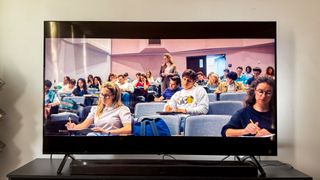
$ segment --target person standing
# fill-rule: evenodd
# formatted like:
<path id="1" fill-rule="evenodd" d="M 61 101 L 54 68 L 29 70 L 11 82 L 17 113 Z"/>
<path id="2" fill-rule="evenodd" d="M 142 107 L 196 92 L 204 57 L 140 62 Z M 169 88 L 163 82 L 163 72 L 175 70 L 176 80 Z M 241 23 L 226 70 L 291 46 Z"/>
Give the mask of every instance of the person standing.
<path id="1" fill-rule="evenodd" d="M 164 92 L 165 89 L 169 87 L 170 76 L 171 77 L 178 74 L 177 73 L 176 66 L 173 62 L 172 57 L 169 53 L 167 53 L 163 55 L 163 57 L 164 63 L 162 65 L 160 69 L 160 75 L 162 78 L 161 92 Z"/>

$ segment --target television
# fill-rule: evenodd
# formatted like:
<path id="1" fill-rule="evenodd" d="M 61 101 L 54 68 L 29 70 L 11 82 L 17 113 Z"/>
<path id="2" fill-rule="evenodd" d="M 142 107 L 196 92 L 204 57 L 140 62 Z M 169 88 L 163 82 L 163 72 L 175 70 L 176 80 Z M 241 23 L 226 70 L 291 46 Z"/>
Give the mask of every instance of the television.
<path id="1" fill-rule="evenodd" d="M 131 79 L 135 79 L 135 73 L 150 70 L 155 77 L 159 76 L 160 67 L 163 62 L 162 55 L 169 52 L 177 65 L 177 69 L 179 76 L 187 68 L 196 68 L 195 71 L 202 71 L 206 77 L 212 70 L 222 77 L 224 68 L 234 70 L 239 66 L 245 67 L 249 65 L 253 67 L 259 66 L 264 71 L 266 67 L 271 66 L 276 69 L 276 55 L 277 49 L 276 42 L 276 21 L 235 21 L 163 22 L 125 21 L 45 21 L 43 38 L 44 52 L 43 80 L 50 80 L 55 89 L 66 75 L 75 80 L 81 78 L 87 79 L 88 75 L 100 76 L 103 82 L 107 80 L 109 73 L 121 74 L 127 72 Z M 183 134 L 172 136 L 89 136 L 70 133 L 60 124 L 55 124 L 50 120 L 46 119 L 44 109 L 43 128 L 43 154 L 174 154 L 197 155 L 254 155 L 277 156 L 277 115 L 275 111 L 273 126 L 275 130 L 275 136 L 267 138 L 237 137 L 201 136 L 187 136 Z M 61 103 L 56 112 L 50 116 L 58 115 L 62 113 L 69 113 L 68 119 L 64 119 L 63 123 L 67 123 L 70 119 L 74 120 L 70 113 L 77 114 L 76 118 L 80 118 L 79 111 L 61 111 Z M 86 106 L 83 101 L 77 107 L 83 110 Z M 89 104 L 94 105 L 94 98 L 90 98 Z M 221 59 L 220 64 L 215 64 L 215 59 Z M 130 109 L 134 115 L 136 105 Z M 276 98 L 277 92 L 275 87 L 273 94 Z M 97 95 L 95 91 L 92 96 Z M 54 133 L 50 132 L 54 128 Z"/>

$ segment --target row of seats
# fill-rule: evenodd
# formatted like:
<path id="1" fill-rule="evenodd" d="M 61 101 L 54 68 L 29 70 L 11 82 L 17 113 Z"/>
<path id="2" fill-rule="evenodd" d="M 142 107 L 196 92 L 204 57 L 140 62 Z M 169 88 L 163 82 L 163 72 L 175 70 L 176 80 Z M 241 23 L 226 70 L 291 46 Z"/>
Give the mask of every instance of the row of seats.
<path id="1" fill-rule="evenodd" d="M 209 105 L 209 110 L 208 114 L 221 114 L 232 115 L 238 107 L 242 106 L 241 105 L 240 101 L 243 101 L 244 97 L 245 97 L 246 93 L 225 93 L 219 94 L 209 93 L 208 95 L 210 104 Z M 141 102 L 136 104 L 134 110 L 134 117 L 137 118 L 144 115 L 151 115 L 156 114 L 157 111 L 162 111 L 164 106 L 164 102 L 149 102 L 145 103 Z M 87 97 L 81 96 L 73 96 L 69 97 L 64 97 L 64 101 L 69 99 L 77 103 L 78 107 L 79 108 L 75 111 L 81 116 L 79 113 L 81 113 L 84 105 L 85 105 L 85 98 Z M 67 111 L 67 110 L 60 109 L 60 113 L 61 112 Z M 224 101 L 229 101 L 227 102 Z"/>
<path id="2" fill-rule="evenodd" d="M 216 101 L 212 102 L 209 102 L 209 108 L 208 115 L 231 115 L 243 107 L 243 105 L 241 101 Z M 140 103 L 136 104 L 134 113 L 134 117 L 137 119 L 143 116 L 154 115 L 156 115 L 158 111 L 163 111 L 165 103 L 161 102 L 153 102 L 151 103 Z"/>
<path id="3" fill-rule="evenodd" d="M 243 101 L 243 100 L 246 95 L 246 93 L 244 92 L 240 92 L 238 93 L 223 93 L 219 94 L 211 93 L 208 94 L 209 100 L 209 102 L 220 101 Z M 78 104 L 84 104 L 85 102 L 85 97 L 83 96 L 65 96 L 64 99 L 71 99 L 77 103 Z"/>
<path id="4" fill-rule="evenodd" d="M 208 92 L 209 102 L 220 101 L 243 101 L 247 93 L 245 92 L 237 92 L 235 93 L 225 93 L 217 94 L 213 93 L 209 93 Z"/>
<path id="5" fill-rule="evenodd" d="M 189 116 L 185 118 L 184 131 L 184 136 L 221 136 L 221 130 L 224 125 L 230 120 L 231 116 L 227 115 L 199 115 L 197 116 Z M 55 132 L 65 129 L 64 125 L 69 118 L 74 123 L 79 123 L 79 118 L 76 114 L 68 112 L 57 114 L 53 114 L 51 119 L 45 127 L 47 132 Z M 171 136 L 177 136 L 181 135 L 180 126 L 181 128 L 181 117 L 174 115 L 151 115 L 149 116 L 143 116 L 138 120 L 142 120 L 144 118 L 162 118 L 166 123 L 170 130 Z"/>
<path id="6" fill-rule="evenodd" d="M 229 115 L 199 115 L 195 116 L 187 116 L 184 121 L 184 128 L 183 126 L 184 131 L 183 132 L 184 136 L 215 136 L 220 137 L 221 135 L 221 130 L 224 125 L 230 120 L 231 116 Z M 138 121 L 142 120 L 144 118 L 162 118 L 166 123 L 169 129 L 172 136 L 177 136 L 181 135 L 181 119 L 179 116 L 175 115 L 149 115 L 151 116 L 145 116 L 141 117 Z"/>
<path id="7" fill-rule="evenodd" d="M 227 121 L 222 120 L 229 120 L 229 116 L 230 116 L 238 110 L 244 106 L 240 100 L 243 100 L 245 93 L 222 93 L 220 97 L 220 102 L 215 98 L 209 102 L 209 110 L 207 115 L 197 116 L 189 116 L 186 120 L 186 122 L 183 128 L 186 136 L 191 136 L 206 135 L 215 136 L 220 133 L 221 128 Z M 140 103 L 136 104 L 135 108 L 134 113 L 135 120 L 140 119 L 145 116 L 151 116 L 151 118 L 160 117 L 166 120 L 167 123 L 172 132 L 173 135 L 179 135 L 181 130 L 181 121 L 179 116 L 169 115 L 166 116 L 157 114 L 158 111 L 163 111 L 165 103 L 163 102 L 150 102 L 146 103 Z M 55 126 L 59 126 L 54 128 L 63 129 L 66 120 L 70 117 L 73 123 L 79 123 L 84 120 L 91 108 L 91 106 L 85 107 L 79 106 L 83 103 L 84 105 L 85 97 L 65 97 L 74 101 L 79 105 L 76 113 L 71 111 L 72 112 L 65 112 L 51 115 L 51 121 L 56 121 L 61 122 L 61 126 L 55 122 Z M 209 99 L 215 96 L 215 94 L 209 94 Z M 211 118 L 214 119 L 221 119 L 216 121 L 211 121 Z M 209 129 L 206 131 L 206 127 Z M 49 127 L 51 127 L 49 123 Z"/>

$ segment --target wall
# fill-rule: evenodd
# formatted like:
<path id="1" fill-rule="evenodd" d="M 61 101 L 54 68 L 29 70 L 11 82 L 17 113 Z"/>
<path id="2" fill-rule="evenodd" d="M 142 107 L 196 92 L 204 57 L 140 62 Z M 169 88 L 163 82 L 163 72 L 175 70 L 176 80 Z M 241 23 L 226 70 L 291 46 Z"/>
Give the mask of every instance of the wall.
<path id="1" fill-rule="evenodd" d="M 7 119 L 0 121 L 0 138 L 7 143 L 7 147 L 0 155 L 0 173 L 1 179 L 5 179 L 5 174 L 23 164 L 37 157 L 49 157 L 42 154 L 42 106 L 43 28 L 43 20 L 113 20 L 172 21 L 247 20 L 276 20 L 278 24 L 277 54 L 278 82 L 278 103 L 279 151 L 277 157 L 268 157 L 272 159 L 277 159 L 291 164 L 300 170 L 312 176 L 316 179 L 320 179 L 320 172 L 318 168 L 318 153 L 320 149 L 320 122 L 318 118 L 319 86 L 317 73 L 320 68 L 319 61 L 320 36 L 319 31 L 320 27 L 319 10 L 320 2 L 316 0 L 301 1 L 297 0 L 210 0 L 186 0 L 182 1 L 176 0 L 138 0 L 134 1 L 128 0 L 30 0 L 26 1 L 16 0 L 0 0 L 0 75 L 7 83 L 5 89 L 0 92 L 0 106 L 7 111 Z M 206 156 L 180 157 L 183 158 L 200 158 L 207 159 Z"/>
<path id="2" fill-rule="evenodd" d="M 270 66 L 274 67 L 274 46 L 271 45 L 266 47 L 258 47 L 236 48 L 223 48 L 223 50 L 218 49 L 206 50 L 196 50 L 196 52 L 192 51 L 175 52 L 171 53 L 175 64 L 177 65 L 177 70 L 180 74 L 187 68 L 186 58 L 192 56 L 199 56 L 217 54 L 226 54 L 228 64 L 230 63 L 234 66 L 230 69 L 234 71 L 237 66 L 241 66 L 245 68 L 248 64 L 252 67 L 258 66 L 262 69 L 264 74 L 266 67 Z M 163 63 L 163 53 L 151 53 L 147 55 L 140 54 L 130 55 L 121 55 L 111 56 L 112 62 L 112 72 L 119 74 L 127 71 L 132 79 L 137 72 L 145 72 L 151 70 L 154 77 L 158 77 L 159 75 L 160 68 Z M 208 73 L 211 70 L 207 69 Z M 181 43 L 179 46 L 183 46 Z"/>
<path id="3" fill-rule="evenodd" d="M 67 76 L 76 80 L 80 78 L 85 78 L 85 80 L 90 73 L 94 76 L 100 76 L 103 81 L 107 80 L 107 76 L 110 71 L 110 40 L 100 39 L 91 39 L 81 42 L 80 38 L 75 40 L 73 39 L 70 40 L 66 39 L 54 39 L 52 40 L 46 39 L 45 44 L 46 42 L 45 58 L 46 62 L 44 71 L 46 79 L 51 80 L 52 82 L 56 81 L 57 83 L 62 82 L 64 77 Z"/>
<path id="4" fill-rule="evenodd" d="M 111 67 L 112 73 L 119 74 L 128 73 L 131 79 L 135 79 L 135 73 L 140 72 L 144 73 L 150 69 L 155 79 L 159 76 L 160 67 L 164 62 L 163 57 L 164 51 L 169 53 L 173 56 L 173 61 L 177 66 L 178 73 L 182 73 L 186 68 L 186 58 L 192 56 L 200 56 L 218 54 L 225 54 L 227 58 L 227 64 L 233 64 L 231 70 L 235 70 L 236 67 L 240 66 L 244 67 L 249 66 L 254 67 L 258 66 L 262 69 L 264 74 L 266 67 L 270 66 L 274 67 L 274 50 L 275 44 L 273 39 L 228 39 L 188 40 L 162 40 L 162 45 L 148 45 L 146 40 L 118 39 L 111 40 L 109 39 L 59 39 L 45 39 L 45 78 L 54 82 L 62 82 L 65 76 L 76 79 L 81 78 L 85 78 L 90 74 L 101 77 L 103 82 L 106 80 L 110 71 L 107 69 Z M 213 70 L 207 69 L 208 74 Z M 111 63 L 107 60 L 111 59 Z M 105 46 L 98 46 L 102 44 Z M 224 66 L 221 71 L 225 68 Z"/>
<path id="5" fill-rule="evenodd" d="M 135 74 L 138 72 L 145 72 L 149 70 L 153 73 L 154 77 L 159 76 L 160 67 L 163 62 L 163 51 L 168 52 L 172 55 L 174 62 L 177 66 L 178 73 L 182 73 L 186 68 L 186 57 L 193 56 L 199 56 L 217 54 L 226 54 L 228 64 L 233 64 L 232 71 L 238 66 L 245 66 L 249 65 L 252 67 L 259 66 L 264 71 L 268 65 L 274 67 L 274 44 L 272 44 L 273 40 L 268 40 L 264 39 L 256 40 L 242 39 L 244 40 L 234 39 L 215 39 L 213 40 L 162 40 L 162 44 L 155 49 L 151 47 L 151 48 L 146 44 L 146 40 L 112 40 L 112 53 L 111 57 L 112 61 L 112 72 L 119 74 L 124 72 L 128 72 L 130 77 L 134 79 Z M 162 48 L 162 52 L 159 52 L 159 48 Z M 148 53 L 147 53 L 143 50 L 148 50 Z M 266 43 L 272 43 L 270 44 L 264 44 Z M 140 46 L 139 44 L 145 44 Z"/>

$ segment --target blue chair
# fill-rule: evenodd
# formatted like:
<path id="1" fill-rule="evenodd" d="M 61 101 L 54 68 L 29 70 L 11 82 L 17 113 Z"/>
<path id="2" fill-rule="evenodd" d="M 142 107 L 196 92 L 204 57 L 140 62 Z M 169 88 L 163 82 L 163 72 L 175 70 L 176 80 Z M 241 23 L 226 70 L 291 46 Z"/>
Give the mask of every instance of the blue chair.
<path id="1" fill-rule="evenodd" d="M 58 98 L 61 100 L 63 100 L 64 97 L 69 97 L 73 94 L 71 93 L 58 93 Z"/>
<path id="2" fill-rule="evenodd" d="M 84 105 L 85 101 L 85 97 L 83 96 L 71 96 L 69 97 L 65 97 L 64 100 L 69 99 L 73 100 L 75 102 L 79 105 Z"/>
<path id="3" fill-rule="evenodd" d="M 217 101 L 213 102 L 209 102 L 209 109 L 208 114 L 217 115 L 231 115 L 235 113 L 238 110 L 242 108 L 243 108 L 243 103 L 240 101 Z"/>
<path id="4" fill-rule="evenodd" d="M 231 116 L 225 115 L 202 115 L 198 116 L 190 116 L 186 118 L 185 125 L 185 130 L 184 135 L 187 136 L 214 136 L 221 137 L 221 130 L 224 125 L 230 120 Z"/>
<path id="5" fill-rule="evenodd" d="M 234 93 L 221 93 L 220 96 L 220 101 L 244 101 L 244 99 L 247 93 L 243 92 L 238 92 Z"/>
<path id="6" fill-rule="evenodd" d="M 165 103 L 161 102 L 149 102 L 147 103 L 138 103 L 135 105 L 134 116 L 134 117 L 138 119 L 139 118 L 142 116 L 153 115 L 157 115 L 156 111 L 157 112 L 159 111 L 163 111 L 163 110 Z"/>
<path id="7" fill-rule="evenodd" d="M 92 106 L 85 106 L 87 107 L 83 107 L 79 113 L 79 122 L 81 122 L 85 120 L 89 114 L 91 110 Z"/>
<path id="8" fill-rule="evenodd" d="M 172 136 L 179 135 L 180 133 L 180 117 L 175 115 L 151 115 L 147 116 L 142 116 L 137 120 L 140 121 L 144 118 L 149 118 L 153 119 L 158 118 L 162 118 L 166 123 L 170 130 L 170 132 Z"/>
<path id="9" fill-rule="evenodd" d="M 217 95 L 214 93 L 208 93 L 209 102 L 212 102 L 217 101 Z"/>
<path id="10" fill-rule="evenodd" d="M 99 92 L 99 89 L 95 88 L 88 88 L 87 90 L 89 94 L 95 94 Z"/>

